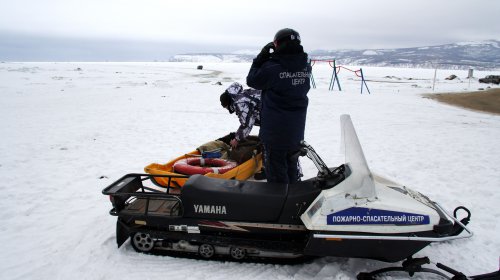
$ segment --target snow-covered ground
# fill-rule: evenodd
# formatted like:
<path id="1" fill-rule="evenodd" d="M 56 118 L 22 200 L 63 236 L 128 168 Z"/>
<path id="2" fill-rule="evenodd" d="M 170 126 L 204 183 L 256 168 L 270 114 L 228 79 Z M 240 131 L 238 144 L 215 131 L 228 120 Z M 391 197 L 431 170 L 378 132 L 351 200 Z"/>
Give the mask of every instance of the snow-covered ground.
<path id="1" fill-rule="evenodd" d="M 238 81 L 244 84 L 249 65 L 245 63 L 205 63 L 203 70 L 196 70 L 197 64 L 187 63 L 0 63 L 0 211 L 1 215 L 0 236 L 0 279 L 235 279 L 354 279 L 357 273 L 376 269 L 388 265 L 378 261 L 329 257 L 298 265 L 281 265 L 208 261 L 139 254 L 127 243 L 117 250 L 115 240 L 115 217 L 108 215 L 111 204 L 101 193 L 102 189 L 126 173 L 142 172 L 144 166 L 153 162 L 163 163 L 206 142 L 235 130 L 238 125 L 236 117 L 220 107 L 219 96 L 230 83 Z M 313 71 L 318 89 L 311 89 L 306 132 L 306 139 L 331 167 L 344 162 L 339 150 L 340 140 L 339 115 L 350 114 L 372 170 L 393 179 L 427 195 L 450 210 L 462 204 L 472 211 L 471 229 L 476 233 L 472 238 L 431 245 L 418 253 L 462 271 L 469 275 L 498 270 L 500 251 L 500 194 L 498 190 L 500 183 L 500 116 L 458 108 L 421 97 L 421 93 L 432 93 L 433 69 L 363 68 L 371 94 L 360 94 L 360 79 L 349 71 L 339 72 L 342 91 L 327 91 L 332 69 L 328 65 L 317 63 Z M 486 85 L 466 79 L 466 71 L 438 70 L 435 92 L 453 92 L 475 90 Z M 316 172 L 313 164 L 303 158 L 303 165 L 306 177 L 312 177 Z M 384 279 L 405 279 L 408 275 L 398 274 Z M 476 72 L 475 78 L 500 71 Z M 445 81 L 450 74 L 456 74 L 460 80 Z M 413 279 L 428 279 L 429 275 L 420 275 Z"/>

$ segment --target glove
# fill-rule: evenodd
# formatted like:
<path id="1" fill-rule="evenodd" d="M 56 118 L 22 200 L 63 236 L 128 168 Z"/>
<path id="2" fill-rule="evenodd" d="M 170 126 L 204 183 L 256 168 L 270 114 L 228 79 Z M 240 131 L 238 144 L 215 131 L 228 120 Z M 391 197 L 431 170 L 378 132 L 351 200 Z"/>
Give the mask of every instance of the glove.
<path id="1" fill-rule="evenodd" d="M 269 42 L 271 43 L 266 44 L 262 49 L 259 55 L 265 55 L 269 57 L 271 53 L 271 48 L 274 52 L 274 49 L 275 47 L 273 42 Z"/>
<path id="2" fill-rule="evenodd" d="M 274 52 L 274 43 L 272 42 L 270 42 L 263 47 L 261 51 L 254 60 L 254 64 L 257 66 L 260 66 L 270 58 L 271 52 L 271 48 Z"/>
<path id="3" fill-rule="evenodd" d="M 237 147 L 238 145 L 238 140 L 236 139 L 232 139 L 230 142 L 230 144 L 233 149 Z"/>
<path id="4" fill-rule="evenodd" d="M 236 133 L 235 132 L 231 132 L 231 133 L 225 136 L 218 139 L 216 140 L 219 140 L 229 145 L 230 145 L 230 141 L 235 138 Z"/>

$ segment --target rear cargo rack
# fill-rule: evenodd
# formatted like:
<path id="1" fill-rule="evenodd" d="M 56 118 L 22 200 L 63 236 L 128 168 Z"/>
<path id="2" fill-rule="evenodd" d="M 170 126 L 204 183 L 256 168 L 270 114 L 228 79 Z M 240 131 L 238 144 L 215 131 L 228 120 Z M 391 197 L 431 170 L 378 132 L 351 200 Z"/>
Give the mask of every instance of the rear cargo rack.
<path id="1" fill-rule="evenodd" d="M 110 211 L 110 215 L 118 216 L 119 214 L 135 216 L 181 216 L 183 213 L 182 203 L 179 197 L 179 189 L 170 184 L 173 178 L 187 178 L 187 176 L 179 175 L 164 175 L 148 174 L 132 173 L 122 177 L 107 187 L 101 192 L 105 195 L 109 195 L 113 207 Z M 166 187 L 157 185 L 154 177 L 167 177 L 169 183 Z M 152 186 L 145 186 L 144 181 L 150 181 Z"/>

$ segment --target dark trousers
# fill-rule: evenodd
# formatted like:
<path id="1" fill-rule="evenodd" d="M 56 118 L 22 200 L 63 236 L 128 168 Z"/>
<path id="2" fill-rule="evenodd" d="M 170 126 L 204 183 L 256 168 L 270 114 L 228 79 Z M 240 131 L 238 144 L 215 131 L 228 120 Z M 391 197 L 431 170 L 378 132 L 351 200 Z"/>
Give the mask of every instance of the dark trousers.
<path id="1" fill-rule="evenodd" d="M 298 159 L 298 156 L 295 156 L 295 150 L 285 150 L 277 149 L 264 145 L 264 149 L 263 153 L 264 157 L 264 164 L 266 176 L 268 182 L 281 183 L 285 183 L 290 184 L 299 181 L 301 176 L 302 176 Z"/>

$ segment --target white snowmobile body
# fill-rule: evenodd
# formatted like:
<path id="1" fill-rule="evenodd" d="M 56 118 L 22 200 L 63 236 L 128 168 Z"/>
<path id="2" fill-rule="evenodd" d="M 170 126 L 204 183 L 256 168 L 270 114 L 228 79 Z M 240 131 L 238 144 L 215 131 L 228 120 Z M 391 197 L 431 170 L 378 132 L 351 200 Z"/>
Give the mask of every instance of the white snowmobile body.
<path id="1" fill-rule="evenodd" d="M 369 169 L 360 144 L 349 115 L 341 116 L 342 140 L 345 152 L 346 164 L 352 173 L 343 181 L 334 187 L 323 191 L 301 217 L 302 221 L 309 230 L 329 231 L 335 232 L 339 231 L 381 233 L 387 234 L 431 231 L 440 221 L 440 216 L 432 202 L 425 196 L 406 187 L 379 176 L 374 176 Z"/>

